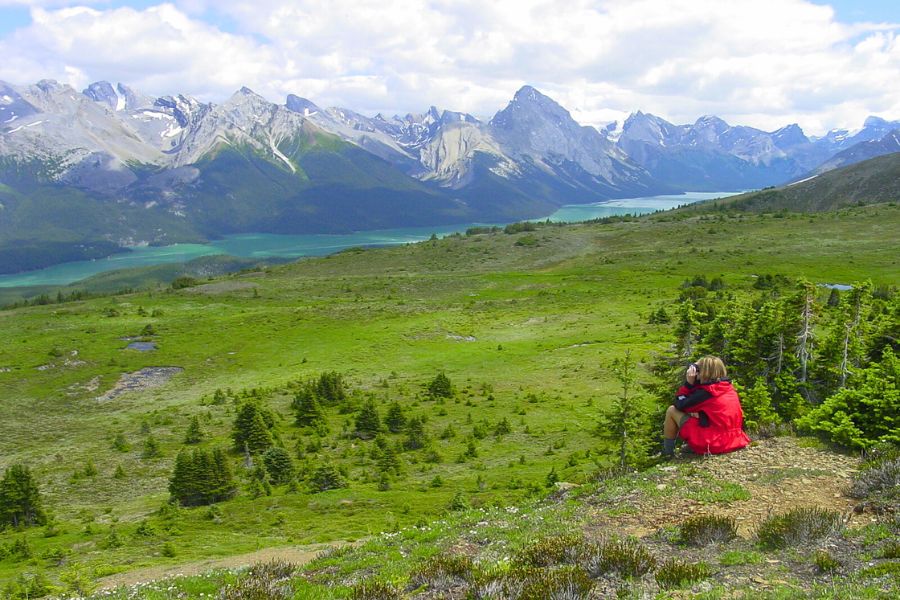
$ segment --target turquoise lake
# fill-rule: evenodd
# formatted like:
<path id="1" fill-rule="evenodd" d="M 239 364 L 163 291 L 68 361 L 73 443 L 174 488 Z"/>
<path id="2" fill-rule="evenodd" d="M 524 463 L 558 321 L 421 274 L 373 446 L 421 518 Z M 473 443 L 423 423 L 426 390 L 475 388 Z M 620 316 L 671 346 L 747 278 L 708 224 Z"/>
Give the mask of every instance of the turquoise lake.
<path id="1" fill-rule="evenodd" d="M 0 276 L 0 287 L 7 287 L 68 284 L 105 271 L 167 263 L 178 263 L 209 255 L 224 254 L 247 258 L 297 258 L 307 256 L 323 256 L 351 247 L 368 246 L 385 246 L 417 242 L 429 239 L 432 234 L 442 236 L 463 231 L 485 223 L 467 223 L 454 225 L 365 231 L 337 235 L 325 234 L 281 235 L 256 233 L 231 235 L 207 244 L 178 244 L 161 247 L 136 247 L 127 252 L 96 260 L 65 263 L 38 270 Z M 699 201 L 729 196 L 739 192 L 690 192 L 680 195 L 666 195 L 616 200 L 599 203 L 564 206 L 547 218 L 555 222 L 578 222 L 606 216 L 629 214 L 646 214 Z"/>

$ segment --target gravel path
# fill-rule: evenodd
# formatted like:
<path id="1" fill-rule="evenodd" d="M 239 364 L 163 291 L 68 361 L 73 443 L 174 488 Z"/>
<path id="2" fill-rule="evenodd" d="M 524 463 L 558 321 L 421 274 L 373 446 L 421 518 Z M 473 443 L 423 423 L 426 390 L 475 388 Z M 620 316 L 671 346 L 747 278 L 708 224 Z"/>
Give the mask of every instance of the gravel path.
<path id="1" fill-rule="evenodd" d="M 266 562 L 277 559 L 289 562 L 299 566 L 311 561 L 322 551 L 328 548 L 344 544 L 314 544 L 314 545 L 268 548 L 250 553 L 214 559 L 209 559 L 170 566 L 147 567 L 113 575 L 98 580 L 99 590 L 113 589 L 120 586 L 128 586 L 155 581 L 174 576 L 192 576 L 219 569 L 237 569 L 261 562 Z"/>

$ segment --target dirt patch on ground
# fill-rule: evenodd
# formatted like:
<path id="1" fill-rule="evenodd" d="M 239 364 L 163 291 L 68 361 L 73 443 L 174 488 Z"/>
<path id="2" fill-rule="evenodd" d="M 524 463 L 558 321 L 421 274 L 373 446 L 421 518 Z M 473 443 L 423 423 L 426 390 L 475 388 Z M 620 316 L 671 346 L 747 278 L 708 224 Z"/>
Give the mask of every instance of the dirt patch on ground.
<path id="1" fill-rule="evenodd" d="M 180 367 L 148 367 L 135 372 L 122 374 L 117 383 L 109 390 L 97 398 L 98 401 L 103 402 L 112 400 L 125 393 L 145 390 L 160 386 L 166 383 L 175 375 L 185 370 Z"/>
<path id="2" fill-rule="evenodd" d="M 758 441 L 750 447 L 730 454 L 710 456 L 691 456 L 677 459 L 670 465 L 662 468 L 662 474 L 646 483 L 651 493 L 633 490 L 615 501 L 615 506 L 597 505 L 594 523 L 601 528 L 612 527 L 630 535 L 641 537 L 654 534 L 663 526 L 677 525 L 691 515 L 710 514 L 734 517 L 740 536 L 749 537 L 767 516 L 800 507 L 814 507 L 840 511 L 850 518 L 855 501 L 845 495 L 858 462 L 856 458 L 816 449 L 799 446 L 796 438 L 783 437 Z M 692 491 L 710 487 L 712 480 L 738 485 L 751 495 L 749 499 L 721 501 L 686 498 Z"/>
<path id="3" fill-rule="evenodd" d="M 232 281 L 223 281 L 214 283 L 200 285 L 184 289 L 187 293 L 194 293 L 212 295 L 218 295 L 238 291 L 252 289 L 258 287 L 258 284 L 250 282 Z"/>
<path id="4" fill-rule="evenodd" d="M 147 583 L 174 576 L 192 576 L 219 569 L 237 569 L 257 563 L 270 561 L 276 559 L 286 561 L 299 566 L 308 563 L 319 555 L 321 551 L 343 544 L 314 544 L 316 545 L 268 548 L 250 553 L 215 559 L 210 559 L 177 565 L 169 566 L 149 567 L 112 575 L 98 580 L 99 589 L 104 590 L 113 589 L 120 586 L 130 586 L 142 583 Z"/>

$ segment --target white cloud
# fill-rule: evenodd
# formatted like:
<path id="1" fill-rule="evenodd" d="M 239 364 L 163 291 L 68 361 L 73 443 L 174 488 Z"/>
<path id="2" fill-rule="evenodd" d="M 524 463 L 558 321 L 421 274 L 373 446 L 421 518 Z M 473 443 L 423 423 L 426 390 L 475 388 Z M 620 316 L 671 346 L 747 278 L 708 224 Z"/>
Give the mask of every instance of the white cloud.
<path id="1" fill-rule="evenodd" d="M 275 101 L 292 92 L 325 105 L 344 105 L 367 113 L 419 111 L 431 104 L 488 116 L 503 107 L 517 87 L 528 82 L 558 100 L 583 122 L 598 123 L 639 108 L 678 122 L 692 121 L 702 114 L 717 114 L 730 121 L 772 129 L 796 120 L 813 134 L 828 127 L 857 127 L 868 113 L 900 119 L 900 100 L 889 83 L 900 79 L 900 45 L 897 26 L 839 23 L 832 9 L 802 0 L 524 0 L 487 2 L 471 0 L 299 0 L 292 2 L 269 0 L 178 0 L 148 9 L 105 8 L 101 1 L 92 8 L 32 8 L 33 24 L 0 41 L 0 78 L 23 83 L 50 76 L 82 85 L 93 79 L 121 80 L 155 94 L 186 92 L 217 101 L 244 84 Z M 227 23 L 227 32 L 209 23 Z M 59 5 L 54 0 L 26 4 Z"/>

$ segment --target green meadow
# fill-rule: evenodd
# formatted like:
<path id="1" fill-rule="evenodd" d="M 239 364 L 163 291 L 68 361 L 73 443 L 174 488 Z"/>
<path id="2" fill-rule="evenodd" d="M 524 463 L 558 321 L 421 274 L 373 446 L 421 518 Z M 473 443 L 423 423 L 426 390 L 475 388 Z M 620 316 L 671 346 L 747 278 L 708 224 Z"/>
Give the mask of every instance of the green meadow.
<path id="1" fill-rule="evenodd" d="M 540 226 L 534 231 L 453 236 L 403 247 L 346 251 L 336 255 L 220 277 L 177 290 L 159 285 L 135 293 L 0 311 L 0 469 L 19 462 L 32 468 L 53 521 L 50 526 L 0 532 L 0 545 L 22 551 L 0 553 L 0 580 L 40 569 L 54 580 L 77 573 L 92 578 L 151 565 L 164 565 L 248 552 L 265 547 L 359 539 L 440 518 L 454 501 L 476 506 L 509 506 L 543 491 L 551 471 L 560 481 L 583 482 L 613 459 L 594 432 L 598 413 L 619 390 L 610 364 L 628 351 L 644 365 L 672 345 L 671 325 L 649 324 L 650 313 L 674 304 L 682 282 L 699 274 L 721 277 L 732 292 L 748 294 L 757 275 L 773 274 L 845 285 L 870 278 L 876 285 L 896 285 L 900 279 L 898 240 L 900 209 L 891 203 L 816 214 L 749 214 L 685 211 L 603 223 Z M 251 398 L 273 410 L 277 443 L 289 450 L 301 475 L 299 482 L 253 498 L 241 452 L 231 452 L 239 492 L 234 499 L 210 507 L 174 508 L 167 504 L 169 476 L 191 419 L 198 416 L 205 437 L 200 447 L 231 447 L 231 428 L 240 403 Z M 398 451 L 399 469 L 384 479 L 374 456 L 375 441 L 353 436 L 355 412 L 367 399 L 373 399 L 383 420 L 391 402 L 401 403 L 407 417 L 424 417 L 429 444 L 421 450 Z M 351 396 L 346 405 L 326 408 L 327 432 L 296 427 L 290 405 L 299 384 L 331 370 L 342 374 Z M 162 385 L 108 396 L 122 375 L 150 367 L 183 368 Z M 304 477 L 324 463 L 337 466 L 348 487 L 315 493 Z M 438 373 L 446 373 L 455 388 L 451 398 L 433 399 L 425 388 Z M 125 348 L 137 338 L 156 344 L 148 353 Z M 381 439 L 392 447 L 403 442 L 404 435 L 384 432 Z M 161 456 L 144 457 L 146 442 L 157 441 Z M 649 382 L 651 373 L 641 369 L 638 381 Z"/>

